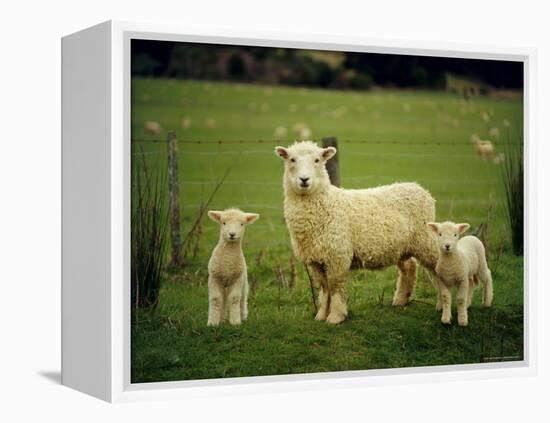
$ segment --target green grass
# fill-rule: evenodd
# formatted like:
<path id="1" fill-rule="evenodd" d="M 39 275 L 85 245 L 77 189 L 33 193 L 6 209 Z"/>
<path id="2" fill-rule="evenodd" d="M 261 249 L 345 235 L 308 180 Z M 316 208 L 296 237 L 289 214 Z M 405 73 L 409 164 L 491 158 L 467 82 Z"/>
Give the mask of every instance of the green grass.
<path id="1" fill-rule="evenodd" d="M 233 206 L 261 214 L 261 219 L 248 229 L 243 246 L 249 267 L 249 279 L 257 281 L 255 293 L 250 299 L 250 320 L 240 327 L 207 328 L 206 263 L 218 237 L 218 226 L 204 219 L 197 257 L 188 257 L 186 267 L 165 273 L 157 311 L 140 314 L 132 330 L 132 382 L 140 382 L 451 364 L 473 363 L 500 356 L 523 359 L 523 258 L 513 256 L 506 219 L 500 166 L 476 159 L 469 141 L 472 132 L 486 138 L 490 127 L 500 127 L 501 139 L 494 141 L 498 152 L 505 149 L 498 144 L 521 131 L 522 101 L 480 98 L 466 104 L 454 96 L 441 92 L 401 91 L 346 92 L 203 82 L 138 79 L 132 83 L 133 108 L 132 113 L 133 160 L 140 160 L 142 151 L 153 169 L 166 168 L 166 145 L 136 140 L 165 139 L 167 130 L 176 130 L 179 139 L 182 224 L 185 236 L 196 216 L 200 202 L 204 202 L 229 166 L 233 168 L 209 208 L 222 209 Z M 426 274 L 420 272 L 415 302 L 403 309 L 390 306 L 396 272 L 393 268 L 378 272 L 358 271 L 351 273 L 348 289 L 350 318 L 336 328 L 314 321 L 309 284 L 300 266 L 296 290 L 279 289 L 278 266 L 288 273 L 290 250 L 282 209 L 282 163 L 273 153 L 273 146 L 292 142 L 292 125 L 303 121 L 313 130 L 313 137 L 338 136 L 343 187 L 366 187 L 398 181 L 417 181 L 430 190 L 437 201 L 437 220 L 467 221 L 475 228 L 486 221 L 491 208 L 487 243 L 489 263 L 495 277 L 495 303 L 491 309 L 481 309 L 478 292 L 470 313 L 470 324 L 466 329 L 457 326 L 443 327 L 434 308 L 435 292 Z M 164 127 L 161 135 L 144 135 L 143 124 L 145 120 L 156 120 Z M 288 140 L 273 141 L 274 129 L 281 124 L 289 129 Z M 181 119 L 191 117 L 191 128 L 181 129 Z M 216 120 L 215 129 L 204 125 L 208 117 Z M 491 116 L 489 123 L 481 119 L 483 111 Z M 502 125 L 504 118 L 512 123 L 509 129 Z M 235 142 L 207 143 L 218 140 Z"/>

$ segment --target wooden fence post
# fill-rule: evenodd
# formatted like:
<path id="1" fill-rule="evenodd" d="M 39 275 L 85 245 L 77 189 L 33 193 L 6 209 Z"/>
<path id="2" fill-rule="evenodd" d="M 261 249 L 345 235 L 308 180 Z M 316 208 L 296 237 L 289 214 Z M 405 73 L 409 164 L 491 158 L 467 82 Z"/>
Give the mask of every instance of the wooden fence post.
<path id="1" fill-rule="evenodd" d="M 323 148 L 331 146 L 336 148 L 337 152 L 335 156 L 330 159 L 326 164 L 326 168 L 332 185 L 339 187 L 340 185 L 339 159 L 339 155 L 337 138 L 332 136 L 333 137 L 326 137 L 322 139 L 322 144 Z"/>
<path id="2" fill-rule="evenodd" d="M 171 265 L 180 266 L 183 264 L 181 246 L 180 219 L 180 206 L 179 183 L 178 154 L 178 142 L 174 131 L 170 131 L 167 136 L 168 158 L 169 199 L 170 221 L 171 249 Z"/>

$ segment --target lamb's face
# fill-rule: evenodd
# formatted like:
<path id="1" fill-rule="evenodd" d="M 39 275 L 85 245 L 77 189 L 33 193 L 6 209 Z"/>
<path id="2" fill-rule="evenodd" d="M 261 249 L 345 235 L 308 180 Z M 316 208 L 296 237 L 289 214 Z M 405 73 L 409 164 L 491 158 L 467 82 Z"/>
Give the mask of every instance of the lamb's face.
<path id="1" fill-rule="evenodd" d="M 459 236 L 465 232 L 470 226 L 470 225 L 466 223 L 456 224 L 452 222 L 435 223 L 431 222 L 426 225 L 437 235 L 438 245 L 441 253 L 446 254 L 453 252 L 459 239 Z"/>
<path id="2" fill-rule="evenodd" d="M 259 218 L 259 214 L 243 212 L 237 209 L 228 209 L 224 211 L 209 211 L 208 216 L 214 221 L 220 225 L 220 236 L 227 242 L 238 242 L 243 238 L 246 225 L 251 224 Z"/>
<path id="3" fill-rule="evenodd" d="M 327 183 L 328 179 L 328 175 L 325 168 L 325 163 L 337 153 L 334 147 L 321 148 L 316 144 L 310 141 L 306 141 L 296 143 L 287 148 L 281 147 L 276 147 L 275 153 L 285 161 L 285 172 L 284 176 L 286 186 L 291 188 L 294 192 L 304 195 L 314 192 L 321 186 Z"/>

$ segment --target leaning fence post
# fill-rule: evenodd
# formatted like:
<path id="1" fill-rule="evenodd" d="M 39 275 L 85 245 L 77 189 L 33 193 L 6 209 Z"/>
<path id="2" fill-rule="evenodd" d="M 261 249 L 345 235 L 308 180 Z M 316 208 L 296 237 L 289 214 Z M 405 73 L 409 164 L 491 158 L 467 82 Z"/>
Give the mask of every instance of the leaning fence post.
<path id="1" fill-rule="evenodd" d="M 172 265 L 178 266 L 182 265 L 181 248 L 180 219 L 180 207 L 179 184 L 178 155 L 178 147 L 176 135 L 174 131 L 170 131 L 167 136 L 168 161 L 169 195 L 170 224 L 171 244 L 171 250 L 172 254 L 171 261 Z"/>
<path id="2" fill-rule="evenodd" d="M 337 152 L 335 156 L 330 159 L 326 164 L 326 168 L 329 175 L 329 178 L 333 186 L 340 186 L 339 158 L 338 143 L 336 137 L 326 137 L 322 139 L 323 148 L 331 146 L 336 148 Z"/>

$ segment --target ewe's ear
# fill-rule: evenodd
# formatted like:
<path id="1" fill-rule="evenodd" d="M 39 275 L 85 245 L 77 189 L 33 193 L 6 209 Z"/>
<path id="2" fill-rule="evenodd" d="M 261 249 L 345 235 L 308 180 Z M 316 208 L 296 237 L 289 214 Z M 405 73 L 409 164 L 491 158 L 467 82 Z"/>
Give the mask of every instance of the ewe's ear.
<path id="1" fill-rule="evenodd" d="M 336 153 L 337 152 L 336 148 L 332 147 L 327 147 L 322 150 L 322 156 L 325 161 L 327 161 L 333 157 Z"/>
<path id="2" fill-rule="evenodd" d="M 470 227 L 470 224 L 466 223 L 460 223 L 462 224 L 458 224 L 458 230 L 460 234 L 462 234 L 467 231 Z"/>
<path id="3" fill-rule="evenodd" d="M 255 222 L 255 221 L 259 219 L 260 215 L 259 214 L 251 213 L 246 213 L 246 220 L 247 224 L 251 224 Z"/>
<path id="4" fill-rule="evenodd" d="M 426 224 L 434 233 L 438 233 L 439 229 L 438 224 L 434 222 L 429 222 Z"/>
<path id="5" fill-rule="evenodd" d="M 275 149 L 275 154 L 285 160 L 288 159 L 289 156 L 288 151 L 286 148 L 279 146 L 278 145 Z"/>
<path id="6" fill-rule="evenodd" d="M 220 211 L 208 211 L 208 215 L 210 219 L 217 223 L 220 223 L 221 221 L 222 212 Z"/>

